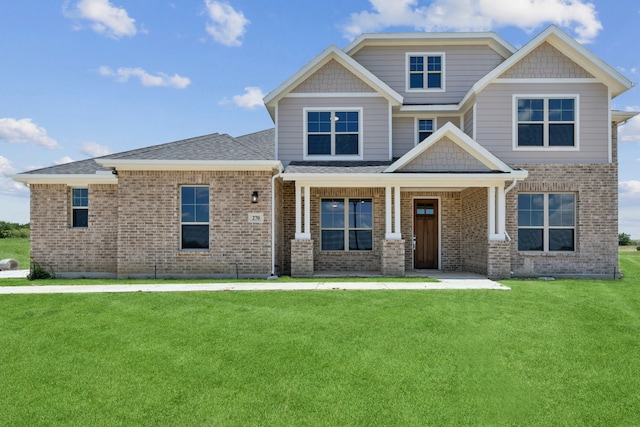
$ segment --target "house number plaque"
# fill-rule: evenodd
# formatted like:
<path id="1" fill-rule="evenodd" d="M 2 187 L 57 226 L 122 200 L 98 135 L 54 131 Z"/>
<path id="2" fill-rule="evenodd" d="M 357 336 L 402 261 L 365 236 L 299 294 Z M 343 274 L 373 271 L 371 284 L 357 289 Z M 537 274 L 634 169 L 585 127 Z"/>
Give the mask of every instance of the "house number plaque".
<path id="1" fill-rule="evenodd" d="M 249 213 L 248 216 L 248 222 L 251 223 L 260 223 L 258 224 L 264 223 L 264 214 L 262 213 Z"/>

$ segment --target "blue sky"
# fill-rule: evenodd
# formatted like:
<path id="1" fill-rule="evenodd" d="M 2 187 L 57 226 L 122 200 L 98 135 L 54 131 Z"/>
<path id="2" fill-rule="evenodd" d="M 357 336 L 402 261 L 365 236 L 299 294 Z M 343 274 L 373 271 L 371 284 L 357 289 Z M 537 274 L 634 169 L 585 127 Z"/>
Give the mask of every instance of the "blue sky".
<path id="1" fill-rule="evenodd" d="M 29 189 L 3 176 L 27 170 L 215 132 L 237 136 L 274 126 L 260 99 L 330 44 L 343 47 L 361 32 L 392 31 L 495 31 L 518 48 L 553 22 L 634 82 L 640 81 L 640 54 L 636 46 L 640 36 L 640 2 L 634 0 L 325 0 L 321 2 L 303 1 L 207 0 L 32 0 L 1 3 L 0 9 L 0 221 L 29 222 Z M 640 119 L 636 117 L 620 129 L 620 230 L 640 239 Z M 640 93 L 637 87 L 613 100 L 615 109 L 640 111 Z"/>

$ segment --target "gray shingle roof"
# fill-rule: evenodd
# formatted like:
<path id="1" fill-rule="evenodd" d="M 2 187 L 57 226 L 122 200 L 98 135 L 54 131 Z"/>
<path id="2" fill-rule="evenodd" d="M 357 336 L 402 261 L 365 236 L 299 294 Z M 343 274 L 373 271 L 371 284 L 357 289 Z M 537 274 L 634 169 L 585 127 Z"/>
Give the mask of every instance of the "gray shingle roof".
<path id="1" fill-rule="evenodd" d="M 108 155 L 96 158 L 97 159 L 142 160 L 219 160 L 232 161 L 255 160 L 274 160 L 275 134 L 274 128 L 234 138 L 228 135 L 216 133 L 132 150 Z M 88 159 L 25 172 L 27 174 L 93 174 L 97 171 L 110 170 L 97 164 L 94 159 Z"/>
<path id="2" fill-rule="evenodd" d="M 359 161 L 327 161 L 323 162 L 319 161 L 295 161 L 289 163 L 283 173 L 325 173 L 329 174 L 334 173 L 342 174 L 347 173 L 381 173 L 391 165 L 393 161 L 371 161 L 367 162 Z"/>

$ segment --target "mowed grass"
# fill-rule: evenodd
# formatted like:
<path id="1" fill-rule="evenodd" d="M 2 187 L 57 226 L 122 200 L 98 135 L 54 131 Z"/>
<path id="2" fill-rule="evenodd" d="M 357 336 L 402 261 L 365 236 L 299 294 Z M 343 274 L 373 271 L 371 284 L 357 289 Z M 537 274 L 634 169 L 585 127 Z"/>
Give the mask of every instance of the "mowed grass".
<path id="1" fill-rule="evenodd" d="M 215 293 L 162 293 L 55 295 L 0 295 L 0 425 L 178 425 L 182 426 L 313 425 L 321 426 L 352 425 L 590 425 L 614 426 L 640 425 L 640 252 L 620 255 L 625 278 L 618 281 L 508 281 L 511 291 L 306 291 Z"/>

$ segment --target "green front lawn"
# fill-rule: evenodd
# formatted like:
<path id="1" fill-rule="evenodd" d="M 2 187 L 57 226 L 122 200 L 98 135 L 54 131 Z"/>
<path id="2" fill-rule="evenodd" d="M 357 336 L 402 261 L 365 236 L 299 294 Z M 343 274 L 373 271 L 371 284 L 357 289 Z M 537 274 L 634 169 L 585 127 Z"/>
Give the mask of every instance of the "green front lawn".
<path id="1" fill-rule="evenodd" d="M 238 425 L 594 425 L 611 426 L 638 425 L 640 416 L 640 253 L 622 254 L 623 281 L 507 281 L 513 291 L 365 291 L 23 295 L 0 295 L 0 425 Z"/>

